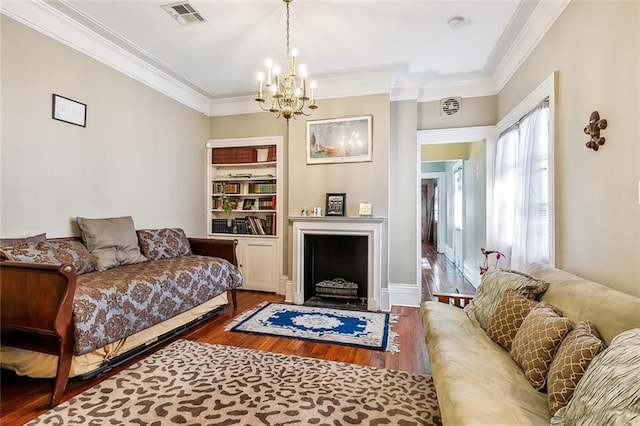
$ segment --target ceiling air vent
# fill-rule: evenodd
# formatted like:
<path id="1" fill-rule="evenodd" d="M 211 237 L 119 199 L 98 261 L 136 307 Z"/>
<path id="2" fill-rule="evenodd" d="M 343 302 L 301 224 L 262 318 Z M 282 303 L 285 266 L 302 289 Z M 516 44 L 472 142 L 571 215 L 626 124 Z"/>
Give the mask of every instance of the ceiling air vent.
<path id="1" fill-rule="evenodd" d="M 456 114 L 461 108 L 462 103 L 461 98 L 457 98 L 451 97 L 453 98 L 449 98 L 441 99 L 440 104 L 441 110 L 441 114 L 450 116 Z"/>
<path id="2" fill-rule="evenodd" d="M 166 12 L 178 22 L 182 25 L 185 25 L 202 22 L 206 22 L 206 19 L 188 2 L 180 2 L 178 3 L 167 4 L 161 6 Z"/>

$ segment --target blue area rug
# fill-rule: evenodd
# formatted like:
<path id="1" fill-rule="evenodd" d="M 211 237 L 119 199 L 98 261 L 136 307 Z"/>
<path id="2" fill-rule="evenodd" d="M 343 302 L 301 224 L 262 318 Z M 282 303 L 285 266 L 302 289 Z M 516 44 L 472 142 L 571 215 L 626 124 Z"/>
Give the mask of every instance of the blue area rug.
<path id="1" fill-rule="evenodd" d="M 399 351 L 398 341 L 398 335 L 391 330 L 391 324 L 397 321 L 397 315 L 374 312 L 341 310 L 300 305 L 269 303 L 264 302 L 253 309 L 241 314 L 226 325 L 225 330 L 272 336 L 293 338 L 311 341 L 344 345 L 379 350 L 384 350 L 394 353 Z"/>

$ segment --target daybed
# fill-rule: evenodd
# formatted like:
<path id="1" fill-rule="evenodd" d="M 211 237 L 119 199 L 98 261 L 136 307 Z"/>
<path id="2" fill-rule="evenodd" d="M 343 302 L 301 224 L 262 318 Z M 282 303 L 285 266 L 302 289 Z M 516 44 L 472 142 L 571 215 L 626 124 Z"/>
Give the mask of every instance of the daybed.
<path id="1" fill-rule="evenodd" d="M 550 396 L 545 392 L 548 381 L 540 390 L 536 390 L 513 355 L 516 339 L 527 336 L 518 336 L 525 323 L 518 329 L 510 352 L 490 338 L 485 330 L 462 309 L 450 303 L 424 302 L 421 308 L 426 343 L 439 404 L 444 425 L 549 425 L 552 418 L 550 410 Z M 549 283 L 548 288 L 536 296 L 532 294 L 529 298 L 547 302 L 575 325 L 570 325 L 575 331 L 577 322 L 588 320 L 600 335 L 604 349 L 593 359 L 575 388 L 573 402 L 570 398 L 565 408 L 561 408 L 553 419 L 553 424 L 640 424 L 640 408 L 637 399 L 640 394 L 640 299 L 545 265 L 533 264 L 524 272 Z M 575 423 L 561 415 L 590 408 L 582 395 L 590 391 L 586 386 L 596 387 L 613 386 L 615 390 L 592 389 L 604 393 L 604 400 L 619 392 L 632 396 L 631 411 L 625 408 L 615 407 L 610 400 L 602 411 L 608 411 L 606 421 L 583 418 Z M 622 337 L 627 338 L 627 361 L 615 361 L 616 367 L 602 366 L 606 374 L 616 374 L 622 381 L 605 379 L 600 386 L 590 386 L 598 380 L 586 377 L 596 368 L 594 364 L 608 362 L 606 352 L 623 343 Z M 458 302 L 469 302 L 472 298 L 455 294 Z M 615 369 L 626 363 L 627 372 L 615 373 Z M 617 335 L 622 342 L 612 342 Z M 542 305 L 534 300 L 533 306 Z M 523 321 L 528 321 L 530 312 Z"/>
<path id="2" fill-rule="evenodd" d="M 237 267 L 236 241 L 230 240 L 187 238 L 181 229 L 140 230 L 136 233 L 131 218 L 108 219 L 126 227 L 130 246 L 94 250 L 97 240 L 90 234 L 83 233 L 83 241 L 76 237 L 32 241 L 0 249 L 5 258 L 21 261 L 0 261 L 1 333 L 0 362 L 3 368 L 13 369 L 17 374 L 33 377 L 56 377 L 51 402 L 52 407 L 60 401 L 69 377 L 80 376 L 87 378 L 111 368 L 142 349 L 146 349 L 223 309 L 228 304 L 227 293 L 231 291 L 234 307 L 236 303 L 235 291 L 243 282 Z M 99 242 L 103 246 L 114 246 L 108 240 L 123 235 L 111 229 Z M 106 259 L 98 250 L 107 251 Z"/>

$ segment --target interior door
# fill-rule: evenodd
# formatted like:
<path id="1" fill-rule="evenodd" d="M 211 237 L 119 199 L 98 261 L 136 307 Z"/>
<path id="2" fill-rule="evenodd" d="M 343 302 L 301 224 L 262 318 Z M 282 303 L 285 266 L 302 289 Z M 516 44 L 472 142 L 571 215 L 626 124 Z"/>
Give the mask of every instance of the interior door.
<path id="1" fill-rule="evenodd" d="M 454 255 L 454 263 L 459 270 L 463 271 L 463 213 L 464 209 L 463 186 L 463 163 L 459 162 L 454 166 L 453 171 L 454 193 L 454 201 L 453 205 L 454 221 L 453 247 Z"/>

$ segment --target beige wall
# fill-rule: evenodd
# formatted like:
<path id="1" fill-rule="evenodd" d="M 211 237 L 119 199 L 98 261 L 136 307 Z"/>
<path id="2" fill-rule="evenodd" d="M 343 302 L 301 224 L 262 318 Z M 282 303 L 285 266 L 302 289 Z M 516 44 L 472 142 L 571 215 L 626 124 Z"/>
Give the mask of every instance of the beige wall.
<path id="1" fill-rule="evenodd" d="M 71 223 L 76 216 L 97 217 L 132 215 L 137 227 L 183 227 L 189 235 L 205 236 L 205 143 L 208 137 L 208 120 L 205 116 L 90 58 L 3 15 L 0 19 L 1 31 L 1 181 L 1 236 L 10 237 L 46 232 L 51 236 L 78 235 L 78 230 Z M 52 92 L 87 104 L 87 127 L 83 128 L 51 119 Z"/>
<path id="2" fill-rule="evenodd" d="M 283 118 L 277 119 L 265 112 L 228 116 L 211 117 L 209 134 L 211 139 L 283 135 L 285 143 L 284 160 L 285 199 L 282 204 L 284 216 L 299 214 L 301 207 L 321 206 L 324 214 L 325 206 L 325 193 L 330 192 L 345 192 L 347 196 L 346 214 L 352 216 L 358 214 L 359 202 L 372 202 L 374 215 L 388 217 L 388 179 L 389 99 L 387 95 L 374 95 L 370 96 L 319 100 L 319 107 L 312 116 L 290 120 L 288 138 L 286 122 Z M 358 116 L 373 115 L 373 162 L 306 165 L 306 121 Z M 283 236 L 283 273 L 290 277 L 292 273 L 290 227 L 285 218 L 285 232 Z"/>
<path id="3" fill-rule="evenodd" d="M 304 120 L 291 121 L 290 126 L 289 153 L 289 192 L 288 207 L 292 215 L 299 214 L 301 207 L 321 206 L 324 215 L 325 207 L 325 194 L 333 192 L 346 193 L 346 214 L 351 217 L 358 214 L 359 202 L 371 202 L 374 216 L 388 217 L 389 175 L 389 95 L 373 95 L 368 96 L 333 99 L 325 99 L 318 102 L 319 107 L 312 116 Z M 306 165 L 306 121 L 358 116 L 371 114 L 373 129 L 373 162 L 332 164 Z M 383 237 L 384 250 L 382 266 L 386 267 L 386 233 Z M 383 270 L 383 286 L 386 287 L 386 270 Z M 292 245 L 287 240 L 290 257 Z M 291 262 L 289 262 L 289 276 L 291 276 Z"/>
<path id="4" fill-rule="evenodd" d="M 555 70 L 559 70 L 559 138 L 556 142 L 556 246 L 558 267 L 631 294 L 640 295 L 640 213 L 638 186 L 640 179 L 640 24 L 640 2 L 587 1 L 573 0 L 498 97 L 498 115 L 500 119 Z M 582 131 L 594 109 L 609 122 L 603 133 L 607 143 L 597 152 L 587 149 L 585 145 L 588 139 Z"/>
<path id="5" fill-rule="evenodd" d="M 461 104 L 461 108 L 459 112 L 450 116 L 441 113 L 440 106 L 440 101 L 422 102 L 418 104 L 418 125 L 417 129 L 424 130 L 452 128 L 490 125 L 494 125 L 497 122 L 496 109 L 497 96 L 485 96 L 483 97 L 463 98 Z"/>
<path id="6" fill-rule="evenodd" d="M 416 101 L 391 102 L 391 136 L 389 142 L 389 180 L 390 184 L 389 197 L 389 280 L 390 284 L 418 285 L 418 244 L 421 239 L 419 223 L 417 219 L 418 206 L 421 201 L 417 187 L 420 181 L 416 131 L 417 125 L 417 105 Z"/>
<path id="7" fill-rule="evenodd" d="M 442 144 L 430 144 L 421 146 L 421 161 L 439 161 L 457 159 L 468 159 L 471 151 L 471 143 L 444 143 Z"/>

